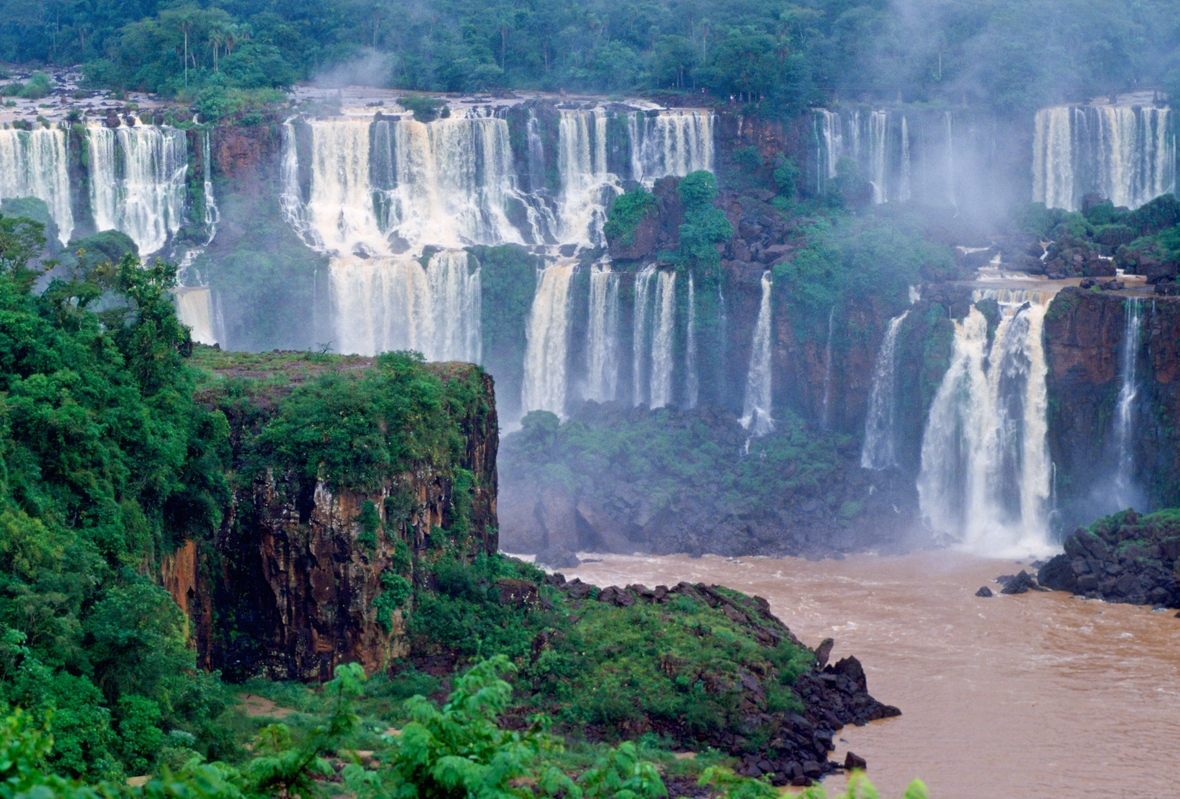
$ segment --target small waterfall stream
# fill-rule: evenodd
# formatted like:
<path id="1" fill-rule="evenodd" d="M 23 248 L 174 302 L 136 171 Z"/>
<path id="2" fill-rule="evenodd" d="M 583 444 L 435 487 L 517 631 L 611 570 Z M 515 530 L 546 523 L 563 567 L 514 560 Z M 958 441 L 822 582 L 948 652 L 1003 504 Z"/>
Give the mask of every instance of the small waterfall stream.
<path id="1" fill-rule="evenodd" d="M 569 323 L 570 288 L 576 265 L 573 261 L 562 261 L 542 269 L 526 328 L 526 348 L 522 402 L 523 411 L 542 410 L 550 411 L 564 419 L 565 412 Z"/>
<path id="2" fill-rule="evenodd" d="M 831 307 L 829 314 L 827 336 L 825 348 L 822 404 L 821 427 L 826 430 L 830 427 L 830 408 L 832 373 L 832 343 L 834 328 L 834 320 L 835 306 Z"/>
<path id="3" fill-rule="evenodd" d="M 661 408 L 672 403 L 674 360 L 674 344 L 676 305 L 675 283 L 676 273 L 670 270 L 659 270 L 658 275 L 654 308 L 655 312 L 651 343 L 649 403 L 651 408 Z"/>
<path id="4" fill-rule="evenodd" d="M 632 335 L 632 405 L 639 406 L 649 401 L 650 369 L 649 353 L 650 349 L 649 320 L 651 313 L 649 300 L 650 286 L 656 271 L 654 265 L 648 265 L 635 275 Z"/>
<path id="5" fill-rule="evenodd" d="M 741 424 L 755 436 L 762 436 L 772 431 L 774 427 L 772 416 L 771 333 L 771 275 L 769 271 L 763 274 L 761 281 L 761 300 L 754 330 Z"/>
<path id="6" fill-rule="evenodd" d="M 714 116 L 711 111 L 697 110 L 676 110 L 652 116 L 642 112 L 631 112 L 628 116 L 628 128 L 631 146 L 632 179 L 650 186 L 655 180 L 669 175 L 682 176 L 697 170 L 713 170 L 713 134 Z"/>
<path id="7" fill-rule="evenodd" d="M 891 319 L 875 363 L 866 420 L 865 436 L 861 456 L 861 467 L 868 469 L 882 469 L 897 465 L 895 428 L 897 411 L 896 394 L 897 338 L 902 324 L 908 315 L 908 311 Z"/>
<path id="8" fill-rule="evenodd" d="M 1120 359 L 1120 376 L 1121 386 L 1117 401 L 1114 422 L 1114 441 L 1117 458 L 1117 466 L 1114 482 L 1116 508 L 1120 510 L 1133 506 L 1139 497 L 1134 485 L 1134 451 L 1135 405 L 1139 391 L 1137 368 L 1144 314 L 1143 308 L 1144 304 L 1142 298 L 1130 298 L 1124 302 L 1125 316 L 1123 346 Z"/>
<path id="9" fill-rule="evenodd" d="M 602 402 L 615 400 L 617 396 L 619 345 L 619 277 L 612 272 L 608 263 L 593 266 L 590 277 L 590 301 L 587 341 L 587 380 L 586 399 Z"/>
<path id="10" fill-rule="evenodd" d="M 918 490 L 922 517 L 934 532 L 953 536 L 967 549 L 986 556 L 1028 555 L 1030 551 L 1046 551 L 1050 546 L 1047 521 L 1051 471 L 1047 440 L 1047 368 L 1042 340 L 1043 319 L 1053 293 L 1023 290 L 1002 289 L 975 292 L 975 303 L 988 298 L 998 301 L 1002 315 L 989 342 L 987 317 L 973 305 L 966 319 L 956 322 L 952 361 L 934 397 L 923 435 Z"/>
<path id="11" fill-rule="evenodd" d="M 15 198 L 33 197 L 44 201 L 56 226 L 60 243 L 64 245 L 68 242 L 74 228 L 69 181 L 66 133 L 60 130 L 39 128 L 31 131 L 0 130 L 0 200 Z"/>
<path id="12" fill-rule="evenodd" d="M 101 125 L 88 126 L 88 146 L 91 208 L 97 230 L 117 230 L 127 234 L 136 244 L 142 258 L 159 251 L 180 228 L 186 207 L 187 139 L 185 131 L 139 124 L 133 127 L 123 126 L 113 130 Z"/>

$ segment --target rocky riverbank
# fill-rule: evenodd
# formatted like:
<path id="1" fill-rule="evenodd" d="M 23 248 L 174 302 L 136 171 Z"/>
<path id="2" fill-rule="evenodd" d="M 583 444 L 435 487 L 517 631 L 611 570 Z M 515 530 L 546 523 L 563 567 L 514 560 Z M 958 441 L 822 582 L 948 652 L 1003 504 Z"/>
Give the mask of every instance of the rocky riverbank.
<path id="1" fill-rule="evenodd" d="M 1180 608 L 1180 580 L 1176 574 L 1180 555 L 1180 515 L 1174 509 L 1145 516 L 1129 510 L 1100 520 L 1088 529 L 1079 528 L 1064 541 L 1065 552 L 1055 557 L 1041 568 L 1038 577 L 1041 584 L 1051 588 L 1112 602 Z"/>

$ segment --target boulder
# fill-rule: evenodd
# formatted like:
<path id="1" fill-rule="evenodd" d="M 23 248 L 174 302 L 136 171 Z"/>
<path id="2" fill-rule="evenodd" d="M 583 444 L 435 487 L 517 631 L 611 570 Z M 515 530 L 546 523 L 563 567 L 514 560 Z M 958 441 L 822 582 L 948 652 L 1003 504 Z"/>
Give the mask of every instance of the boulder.
<path id="1" fill-rule="evenodd" d="M 536 555 L 536 564 L 546 568 L 555 569 L 575 568 L 581 564 L 577 555 L 559 544 L 551 544 Z"/>
<path id="2" fill-rule="evenodd" d="M 1007 580 L 1004 584 L 1001 593 L 1011 595 L 1025 593 L 1030 590 L 1044 590 L 1039 586 L 1034 578 L 1025 571 L 1023 569 L 1019 574 Z"/>
<path id="3" fill-rule="evenodd" d="M 994 596 L 993 592 L 987 586 L 982 586 L 975 594 L 976 598 L 977 597 L 989 598 Z"/>
<path id="4" fill-rule="evenodd" d="M 867 769 L 867 761 L 863 758 L 850 751 L 846 753 L 844 765 L 845 770 L 863 770 Z"/>
<path id="5" fill-rule="evenodd" d="M 834 646 L 834 639 L 828 637 L 815 649 L 816 668 L 821 671 L 827 664 L 832 650 Z"/>

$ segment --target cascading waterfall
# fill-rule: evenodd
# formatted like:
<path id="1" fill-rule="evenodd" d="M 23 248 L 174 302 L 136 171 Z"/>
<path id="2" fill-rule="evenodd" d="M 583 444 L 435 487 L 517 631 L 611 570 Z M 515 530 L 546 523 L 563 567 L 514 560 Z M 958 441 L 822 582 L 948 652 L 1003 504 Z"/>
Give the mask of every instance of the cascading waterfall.
<path id="1" fill-rule="evenodd" d="M 694 281 L 691 270 L 688 276 L 687 297 L 686 352 L 685 356 L 686 384 L 686 403 L 688 408 L 694 408 L 698 405 L 699 397 L 699 379 L 697 363 L 697 340 Z"/>
<path id="2" fill-rule="evenodd" d="M 1143 320 L 1143 302 L 1141 298 L 1131 298 L 1124 302 L 1125 317 L 1123 347 L 1121 355 L 1120 374 L 1121 386 L 1117 401 L 1114 421 L 1115 447 L 1118 461 L 1114 482 L 1115 505 L 1120 510 L 1132 506 L 1139 497 L 1134 486 L 1134 436 L 1135 404 L 1138 394 L 1137 364 Z"/>
<path id="3" fill-rule="evenodd" d="M 91 207 L 97 230 L 117 230 L 126 234 L 135 242 L 142 257 L 159 251 L 180 228 L 185 210 L 187 159 L 187 139 L 185 131 L 139 124 L 133 127 L 123 126 L 113 130 L 99 124 L 88 127 Z"/>
<path id="4" fill-rule="evenodd" d="M 373 205 L 370 177 L 370 119 L 332 119 L 310 121 L 311 141 L 310 187 L 306 211 L 309 233 L 318 249 L 342 256 L 389 254 L 388 241 L 379 226 Z"/>
<path id="5" fill-rule="evenodd" d="M 553 412 L 563 419 L 566 397 L 570 287 L 576 264 L 571 261 L 563 261 L 549 266 L 541 272 L 526 327 L 526 348 L 522 402 L 523 411 L 542 410 Z"/>
<path id="6" fill-rule="evenodd" d="M 66 141 L 66 133 L 61 130 L 40 128 L 32 131 L 0 130 L 0 200 L 29 197 L 40 199 L 45 203 L 57 229 L 59 241 L 64 245 L 68 242 L 74 227 L 71 202 Z"/>
<path id="7" fill-rule="evenodd" d="M 824 179 L 833 180 L 837 177 L 837 163 L 843 155 L 843 140 L 840 115 L 825 109 L 820 109 L 815 112 L 817 147 L 817 181 L 818 179 L 817 191 L 822 193 Z"/>
<path id="8" fill-rule="evenodd" d="M 651 346 L 650 371 L 649 404 L 652 409 L 669 405 L 672 400 L 674 356 L 675 313 L 676 309 L 675 283 L 676 273 L 670 270 L 660 270 L 658 274 L 654 306 L 655 314 Z"/>
<path id="9" fill-rule="evenodd" d="M 466 252 L 452 250 L 434 253 L 425 269 L 416 259 L 392 256 L 368 258 L 349 256 L 331 259 L 329 277 L 337 339 L 336 351 L 368 355 L 394 350 L 416 350 L 432 361 L 458 360 L 479 363 L 481 355 L 481 284 L 479 268 L 473 268 Z"/>
<path id="10" fill-rule="evenodd" d="M 558 167 L 562 185 L 559 224 L 561 240 L 587 246 L 604 244 L 602 228 L 606 218 L 607 197 L 621 193 L 618 177 L 608 171 L 606 142 L 608 117 L 602 108 L 587 111 L 562 110 L 559 122 L 559 148 Z"/>
<path id="11" fill-rule="evenodd" d="M 627 115 L 631 146 L 632 179 L 649 185 L 658 179 L 669 175 L 682 176 L 697 170 L 713 171 L 713 132 L 714 116 L 712 112 L 701 110 L 675 110 L 652 115 L 635 111 Z"/>
<path id="12" fill-rule="evenodd" d="M 1169 108 L 1107 105 L 1083 107 L 1060 106 L 1038 110 L 1035 121 L 1033 161 L 1033 199 L 1050 206 L 1077 211 L 1083 195 L 1094 192 L 1118 205 L 1136 208 L 1157 197 L 1176 190 L 1176 147 Z"/>
<path id="13" fill-rule="evenodd" d="M 649 401 L 649 349 L 650 345 L 649 318 L 651 312 L 649 300 L 650 286 L 656 272 L 654 265 L 648 265 L 635 275 L 634 284 L 634 296 L 632 342 L 632 361 L 633 405 L 638 406 Z"/>
<path id="14" fill-rule="evenodd" d="M 832 343 L 834 328 L 834 321 L 835 305 L 829 312 L 827 338 L 825 348 L 821 425 L 823 429 L 828 429 L 830 425 L 830 407 L 832 372 Z"/>
<path id="15" fill-rule="evenodd" d="M 220 220 L 220 214 L 217 206 L 213 188 L 212 175 L 212 150 L 210 133 L 207 128 L 203 133 L 202 145 L 203 188 L 204 210 L 204 222 L 208 235 L 205 245 L 211 244 L 216 234 L 217 225 Z"/>
<path id="16" fill-rule="evenodd" d="M 772 431 L 774 427 L 772 415 L 771 332 L 771 276 L 768 270 L 763 275 L 761 281 L 761 301 L 755 325 L 742 416 L 739 422 L 755 436 L 762 436 Z"/>
<path id="17" fill-rule="evenodd" d="M 456 247 L 472 244 L 524 243 L 521 233 L 509 220 L 506 208 L 509 199 L 518 197 L 507 120 L 493 117 L 475 117 L 442 119 L 426 124 L 410 119 L 378 121 L 372 128 L 372 171 L 380 203 L 376 219 L 382 231 L 412 247 L 427 244 Z M 529 231 L 530 239 L 537 240 L 537 231 Z"/>
<path id="18" fill-rule="evenodd" d="M 609 265 L 594 265 L 590 277 L 590 303 L 587 338 L 587 370 L 588 374 L 586 398 L 600 403 L 617 399 L 619 340 L 619 277 L 611 271 Z"/>
<path id="19" fill-rule="evenodd" d="M 956 177 L 954 135 L 954 120 L 952 112 L 946 111 L 944 115 L 944 121 L 946 152 L 946 198 L 948 203 L 953 206 L 957 206 L 956 191 L 955 185 Z"/>
<path id="20" fill-rule="evenodd" d="M 874 203 L 879 204 L 887 202 L 888 198 L 886 183 L 886 157 L 887 113 L 883 111 L 873 111 L 870 117 L 870 144 L 869 148 L 870 164 L 870 179 L 873 189 Z"/>
<path id="21" fill-rule="evenodd" d="M 952 359 L 931 406 L 922 441 L 921 467 L 917 485 L 922 516 L 934 532 L 956 537 L 966 549 L 987 556 L 1025 555 L 1050 549 L 1047 520 L 1051 478 L 1047 439 L 1047 368 L 1042 339 L 1043 319 L 1053 293 L 1007 289 L 976 292 L 975 300 L 996 299 L 1003 313 L 990 344 L 987 319 L 974 305 L 965 319 L 956 323 Z"/>
<path id="22" fill-rule="evenodd" d="M 897 465 L 895 429 L 896 419 L 896 345 L 899 331 L 908 314 L 909 310 L 891 319 L 875 363 L 866 422 L 865 437 L 861 455 L 861 467 L 868 469 L 882 469 Z"/>

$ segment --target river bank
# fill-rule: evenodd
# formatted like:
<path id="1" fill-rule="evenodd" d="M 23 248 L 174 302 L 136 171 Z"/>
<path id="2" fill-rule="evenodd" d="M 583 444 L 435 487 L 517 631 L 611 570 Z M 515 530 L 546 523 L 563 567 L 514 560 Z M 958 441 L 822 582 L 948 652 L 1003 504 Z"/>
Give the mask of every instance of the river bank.
<path id="1" fill-rule="evenodd" d="M 897 557 L 859 556 L 813 563 L 798 559 L 585 556 L 592 561 L 562 573 L 603 586 L 636 583 L 673 585 L 680 580 L 719 583 L 768 599 L 771 609 L 804 643 L 815 647 L 827 636 L 836 639 L 832 659 L 854 653 L 863 663 L 874 697 L 903 709 L 904 716 L 840 730 L 834 758 L 842 760 L 847 749 L 867 758 L 869 774 L 884 796 L 899 795 L 912 778 L 921 777 L 938 799 L 1015 795 L 1071 797 L 1149 796 L 1165 793 L 1180 770 L 1180 731 L 1173 722 L 1180 705 L 1180 619 L 1138 607 L 1079 600 L 1058 592 L 977 598 L 973 593 L 999 575 L 1017 573 L 1027 562 L 985 559 L 948 551 L 927 551 Z M 843 786 L 828 778 L 829 791 Z"/>

